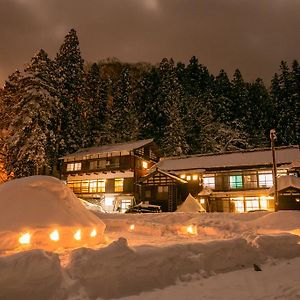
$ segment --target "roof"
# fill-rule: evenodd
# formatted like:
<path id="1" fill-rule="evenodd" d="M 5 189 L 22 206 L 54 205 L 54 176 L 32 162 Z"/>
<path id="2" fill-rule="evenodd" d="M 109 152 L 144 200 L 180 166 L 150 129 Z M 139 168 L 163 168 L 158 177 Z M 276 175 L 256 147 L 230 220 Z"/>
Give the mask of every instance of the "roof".
<path id="1" fill-rule="evenodd" d="M 270 149 L 254 149 L 252 150 L 247 150 L 236 152 L 228 152 L 220 154 L 204 154 L 187 156 L 162 158 L 157 165 L 160 169 L 167 171 L 182 171 L 200 169 L 210 169 L 232 167 L 254 166 L 263 165 L 272 165 L 272 154 Z M 299 146 L 288 146 L 276 148 L 276 164 L 289 164 L 296 160 L 300 160 L 300 155 Z"/>
<path id="2" fill-rule="evenodd" d="M 74 153 L 65 156 L 60 159 L 62 159 L 80 157 L 88 155 L 99 154 L 115 152 L 127 151 L 131 151 L 140 148 L 153 142 L 153 139 L 148 139 L 146 140 L 133 141 L 129 142 L 112 144 L 95 147 L 81 149 Z"/>
<path id="3" fill-rule="evenodd" d="M 277 191 L 279 192 L 284 190 L 288 188 L 293 188 L 299 190 L 300 190 L 300 178 L 295 176 L 289 175 L 285 176 L 282 176 L 277 179 Z M 271 195 L 275 194 L 274 193 L 274 186 L 270 188 L 269 193 Z"/>
<path id="4" fill-rule="evenodd" d="M 188 183 L 187 181 L 181 178 L 167 172 L 163 171 L 159 169 L 155 169 L 155 170 L 145 176 L 141 177 L 140 182 L 141 183 L 152 177 L 156 174 L 159 173 L 168 177 L 175 180 L 180 182 L 181 183 Z"/>

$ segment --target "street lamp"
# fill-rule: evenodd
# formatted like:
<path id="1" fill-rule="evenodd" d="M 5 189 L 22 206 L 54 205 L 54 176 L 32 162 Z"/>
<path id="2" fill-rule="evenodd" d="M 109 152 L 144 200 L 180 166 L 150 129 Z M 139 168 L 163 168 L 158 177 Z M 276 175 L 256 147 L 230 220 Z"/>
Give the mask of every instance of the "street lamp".
<path id="1" fill-rule="evenodd" d="M 275 129 L 271 129 L 270 132 L 271 148 L 272 152 L 273 172 L 274 193 L 274 197 L 275 207 L 275 211 L 278 211 L 278 206 L 279 204 L 278 200 L 278 196 L 277 177 L 277 168 L 276 164 L 275 147 L 275 141 L 277 138 Z"/>

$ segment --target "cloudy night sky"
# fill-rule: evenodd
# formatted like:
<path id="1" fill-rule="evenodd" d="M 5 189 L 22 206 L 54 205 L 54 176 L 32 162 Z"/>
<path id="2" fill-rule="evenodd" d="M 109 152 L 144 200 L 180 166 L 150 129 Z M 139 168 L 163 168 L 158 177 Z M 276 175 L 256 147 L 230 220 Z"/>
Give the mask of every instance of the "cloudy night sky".
<path id="1" fill-rule="evenodd" d="M 188 62 L 189 58 L 194 55 L 215 74 L 222 68 L 231 75 L 236 68 L 240 69 L 246 80 L 253 80 L 257 77 L 262 77 L 268 86 L 271 77 L 277 70 L 281 60 L 291 61 L 300 58 L 300 0 L 87 0 L 0 0 L 0 34 L 1 38 L 0 57 L 0 85 L 17 68 L 21 69 L 40 48 L 44 49 L 53 57 L 62 43 L 64 37 L 71 28 L 76 28 L 79 37 L 82 54 L 86 61 L 92 62 L 109 57 L 116 57 L 125 62 L 144 62 L 159 63 L 163 57 L 172 57 L 175 61 Z"/>

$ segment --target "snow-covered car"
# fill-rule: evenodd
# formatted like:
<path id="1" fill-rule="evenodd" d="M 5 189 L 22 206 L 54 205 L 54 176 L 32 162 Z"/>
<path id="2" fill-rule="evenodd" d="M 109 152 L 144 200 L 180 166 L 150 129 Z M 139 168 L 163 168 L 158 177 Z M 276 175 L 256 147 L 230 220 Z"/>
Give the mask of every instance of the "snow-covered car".
<path id="1" fill-rule="evenodd" d="M 130 207 L 124 212 L 127 213 L 158 213 L 162 212 L 161 210 L 161 206 L 148 204 L 142 203 L 139 204 L 131 207 Z"/>

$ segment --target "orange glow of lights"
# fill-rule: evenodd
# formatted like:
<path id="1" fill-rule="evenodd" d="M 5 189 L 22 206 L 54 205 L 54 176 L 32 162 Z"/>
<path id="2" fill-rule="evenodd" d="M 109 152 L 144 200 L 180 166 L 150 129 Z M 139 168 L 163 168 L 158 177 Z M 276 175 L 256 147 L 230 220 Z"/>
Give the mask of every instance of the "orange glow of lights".
<path id="1" fill-rule="evenodd" d="M 96 229 L 93 229 L 90 234 L 90 237 L 96 237 L 97 233 Z"/>
<path id="2" fill-rule="evenodd" d="M 194 225 L 191 225 L 187 226 L 186 230 L 188 234 L 195 235 L 197 234 L 197 227 Z"/>
<path id="3" fill-rule="evenodd" d="M 58 230 L 53 230 L 55 231 L 51 232 L 49 236 L 52 241 L 58 241 L 59 239 L 59 234 Z"/>
<path id="4" fill-rule="evenodd" d="M 129 228 L 131 230 L 129 231 L 134 231 L 135 227 L 134 223 L 133 225 L 132 223 Z"/>
<path id="5" fill-rule="evenodd" d="M 74 239 L 78 241 L 81 240 L 81 231 L 79 228 L 74 235 Z"/>
<path id="6" fill-rule="evenodd" d="M 22 235 L 21 235 L 19 239 L 19 243 L 23 245 L 30 244 L 31 238 L 31 237 L 30 233 L 26 233 Z"/>

